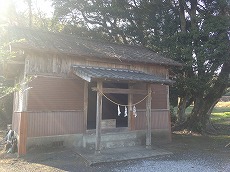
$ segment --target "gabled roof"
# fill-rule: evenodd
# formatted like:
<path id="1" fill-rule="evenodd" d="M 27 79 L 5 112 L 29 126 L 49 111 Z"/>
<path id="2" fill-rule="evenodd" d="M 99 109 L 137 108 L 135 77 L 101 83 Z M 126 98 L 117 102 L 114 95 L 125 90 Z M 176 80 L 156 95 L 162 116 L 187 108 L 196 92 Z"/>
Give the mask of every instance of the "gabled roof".
<path id="1" fill-rule="evenodd" d="M 77 56 L 86 56 L 101 59 L 115 59 L 119 61 L 146 63 L 163 65 L 176 66 L 181 66 L 181 64 L 171 59 L 163 57 L 163 56 L 148 49 L 140 46 L 134 46 L 128 45 L 118 44 L 87 39 L 78 37 L 75 35 L 62 34 L 58 33 L 46 32 L 38 30 L 34 30 L 25 28 L 12 27 L 14 28 L 10 28 L 10 35 L 11 39 L 16 40 L 23 40 L 11 45 L 19 48 L 37 50 L 44 52 L 54 52 Z"/>
<path id="2" fill-rule="evenodd" d="M 167 84 L 171 84 L 174 82 L 165 78 L 142 72 L 133 70 L 122 69 L 112 68 L 92 67 L 88 66 L 84 66 L 74 65 L 72 67 L 74 74 L 89 82 L 90 82 L 93 80 L 99 80 L 97 79 L 106 80 L 126 81 L 145 82 L 154 83 Z"/>

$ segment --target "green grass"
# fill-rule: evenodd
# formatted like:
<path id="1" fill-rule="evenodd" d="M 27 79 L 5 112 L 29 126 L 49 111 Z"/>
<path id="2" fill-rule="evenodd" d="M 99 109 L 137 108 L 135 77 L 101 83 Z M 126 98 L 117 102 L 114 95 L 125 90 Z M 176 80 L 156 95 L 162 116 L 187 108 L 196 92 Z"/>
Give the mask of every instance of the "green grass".
<path id="1" fill-rule="evenodd" d="M 212 112 L 213 113 L 219 113 L 230 112 L 230 107 L 215 107 Z"/>
<path id="2" fill-rule="evenodd" d="M 219 112 L 217 113 L 212 113 L 211 119 L 213 123 L 225 125 L 230 125 L 230 112 Z"/>
<path id="3" fill-rule="evenodd" d="M 211 121 L 216 124 L 230 125 L 230 111 L 229 102 L 225 103 L 226 104 L 221 103 L 213 109 L 211 117 Z M 193 106 L 191 106 L 187 108 L 185 112 L 187 116 L 189 114 L 190 114 L 193 108 Z M 223 106 L 226 105 L 228 106 Z M 176 113 L 176 108 L 175 111 Z"/>
<path id="4" fill-rule="evenodd" d="M 219 113 L 230 112 L 230 107 L 215 107 L 212 112 L 213 113 Z M 187 108 L 185 113 L 187 114 L 191 113 L 191 112 L 193 108 L 193 106 L 191 106 Z"/>
<path id="5" fill-rule="evenodd" d="M 230 111 L 229 102 L 218 102 L 220 103 L 216 106 L 214 108 L 211 115 L 211 121 L 215 124 L 226 125 L 230 125 Z"/>

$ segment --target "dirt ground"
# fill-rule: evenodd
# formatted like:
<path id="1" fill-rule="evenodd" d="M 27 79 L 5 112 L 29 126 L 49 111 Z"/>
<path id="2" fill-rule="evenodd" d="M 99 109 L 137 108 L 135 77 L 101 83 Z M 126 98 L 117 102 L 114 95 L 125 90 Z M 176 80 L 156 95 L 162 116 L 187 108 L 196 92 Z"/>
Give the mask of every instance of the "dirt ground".
<path id="1" fill-rule="evenodd" d="M 88 167 L 81 157 L 76 153 L 74 149 L 68 149 L 63 147 L 55 148 L 35 148 L 30 150 L 26 156 L 18 158 L 16 154 L 7 154 L 4 150 L 4 145 L 0 145 L 1 150 L 0 155 L 0 171 L 3 172 L 26 171 L 30 172 L 35 171 L 48 171 L 52 172 L 61 171 L 71 171 L 90 172 L 103 171 L 101 172 L 113 171 L 117 172 L 122 171 L 128 172 L 153 171 L 173 171 L 177 172 L 184 171 L 198 171 L 207 172 L 221 171 L 226 172 L 230 171 L 230 145 L 225 147 L 230 141 L 230 136 L 203 136 L 180 132 L 173 134 L 173 139 L 172 143 L 166 144 L 158 143 L 153 146 L 155 146 L 172 152 L 172 155 L 154 157 L 146 159 L 135 160 L 122 162 L 108 163 L 100 164 Z M 0 136 L 4 137 L 4 132 L 0 132 Z"/>

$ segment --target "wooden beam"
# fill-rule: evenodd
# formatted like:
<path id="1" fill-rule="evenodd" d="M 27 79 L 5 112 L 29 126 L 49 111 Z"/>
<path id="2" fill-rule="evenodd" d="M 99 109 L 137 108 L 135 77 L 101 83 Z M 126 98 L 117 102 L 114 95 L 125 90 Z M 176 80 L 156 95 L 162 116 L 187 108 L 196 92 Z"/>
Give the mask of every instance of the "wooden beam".
<path id="1" fill-rule="evenodd" d="M 88 104 L 88 83 L 86 80 L 84 83 L 84 132 L 86 132 L 87 128 L 87 118 Z"/>
<path id="2" fill-rule="evenodd" d="M 27 112 L 21 112 L 20 117 L 19 130 L 19 134 L 18 132 L 19 136 L 18 149 L 18 154 L 19 156 L 26 155 L 26 149 L 27 141 L 27 137 L 28 121 L 28 116 Z"/>
<path id="3" fill-rule="evenodd" d="M 151 96 L 152 98 L 151 93 L 151 84 L 147 84 L 148 95 L 146 103 L 146 120 L 147 124 L 146 137 L 146 148 L 152 147 L 151 146 Z"/>
<path id="4" fill-rule="evenodd" d="M 22 94 L 23 94 L 23 97 L 22 104 L 23 102 L 22 107 L 23 105 L 22 109 L 23 111 L 27 111 L 28 101 L 28 89 L 29 85 L 27 79 L 27 75 L 29 71 L 29 60 L 27 57 L 25 60 L 24 75 L 23 82 L 24 82 Z"/>
<path id="5" fill-rule="evenodd" d="M 100 92 L 98 90 L 97 92 L 97 107 L 96 122 L 96 136 L 95 151 L 96 154 L 99 154 L 101 149 L 101 128 L 102 112 L 102 96 Z M 97 89 L 100 90 L 102 90 L 102 81 L 98 81 L 97 84 Z"/>
<path id="6" fill-rule="evenodd" d="M 167 102 L 168 116 L 168 126 L 169 130 L 168 131 L 169 139 L 170 143 L 172 140 L 172 136 L 171 132 L 172 134 L 171 125 L 171 119 L 170 108 L 169 93 L 169 86 L 166 86 L 167 94 Z"/>
<path id="7" fill-rule="evenodd" d="M 128 126 L 130 130 L 135 130 L 135 122 L 134 124 L 135 120 L 134 122 L 133 109 L 132 110 L 133 106 L 132 108 L 133 100 L 133 94 L 129 93 L 131 94 L 128 94 L 128 106 L 129 104 L 128 109 Z M 129 88 L 131 89 L 134 87 L 130 85 Z"/>
<path id="8" fill-rule="evenodd" d="M 113 88 L 103 88 L 102 91 L 104 93 L 108 93 L 123 94 L 139 94 L 146 95 L 147 93 L 147 91 L 146 90 L 134 89 L 129 89 Z M 92 91 L 98 91 L 98 89 L 96 87 L 92 87 Z"/>

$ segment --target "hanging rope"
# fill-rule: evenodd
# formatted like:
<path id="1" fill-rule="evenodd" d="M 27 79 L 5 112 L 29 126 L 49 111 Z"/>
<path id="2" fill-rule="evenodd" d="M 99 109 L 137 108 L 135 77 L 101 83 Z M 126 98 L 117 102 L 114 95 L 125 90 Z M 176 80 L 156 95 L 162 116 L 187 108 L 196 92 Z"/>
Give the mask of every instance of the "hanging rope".
<path id="1" fill-rule="evenodd" d="M 119 106 L 124 106 L 122 107 L 126 106 L 131 107 L 136 105 L 142 102 L 149 96 L 151 95 L 149 94 L 147 94 L 144 98 L 137 102 L 130 105 L 127 105 L 126 103 L 126 105 L 118 103 L 112 100 L 108 97 L 102 92 L 99 90 L 98 90 L 100 94 L 104 96 L 106 99 L 115 104 Z"/>

